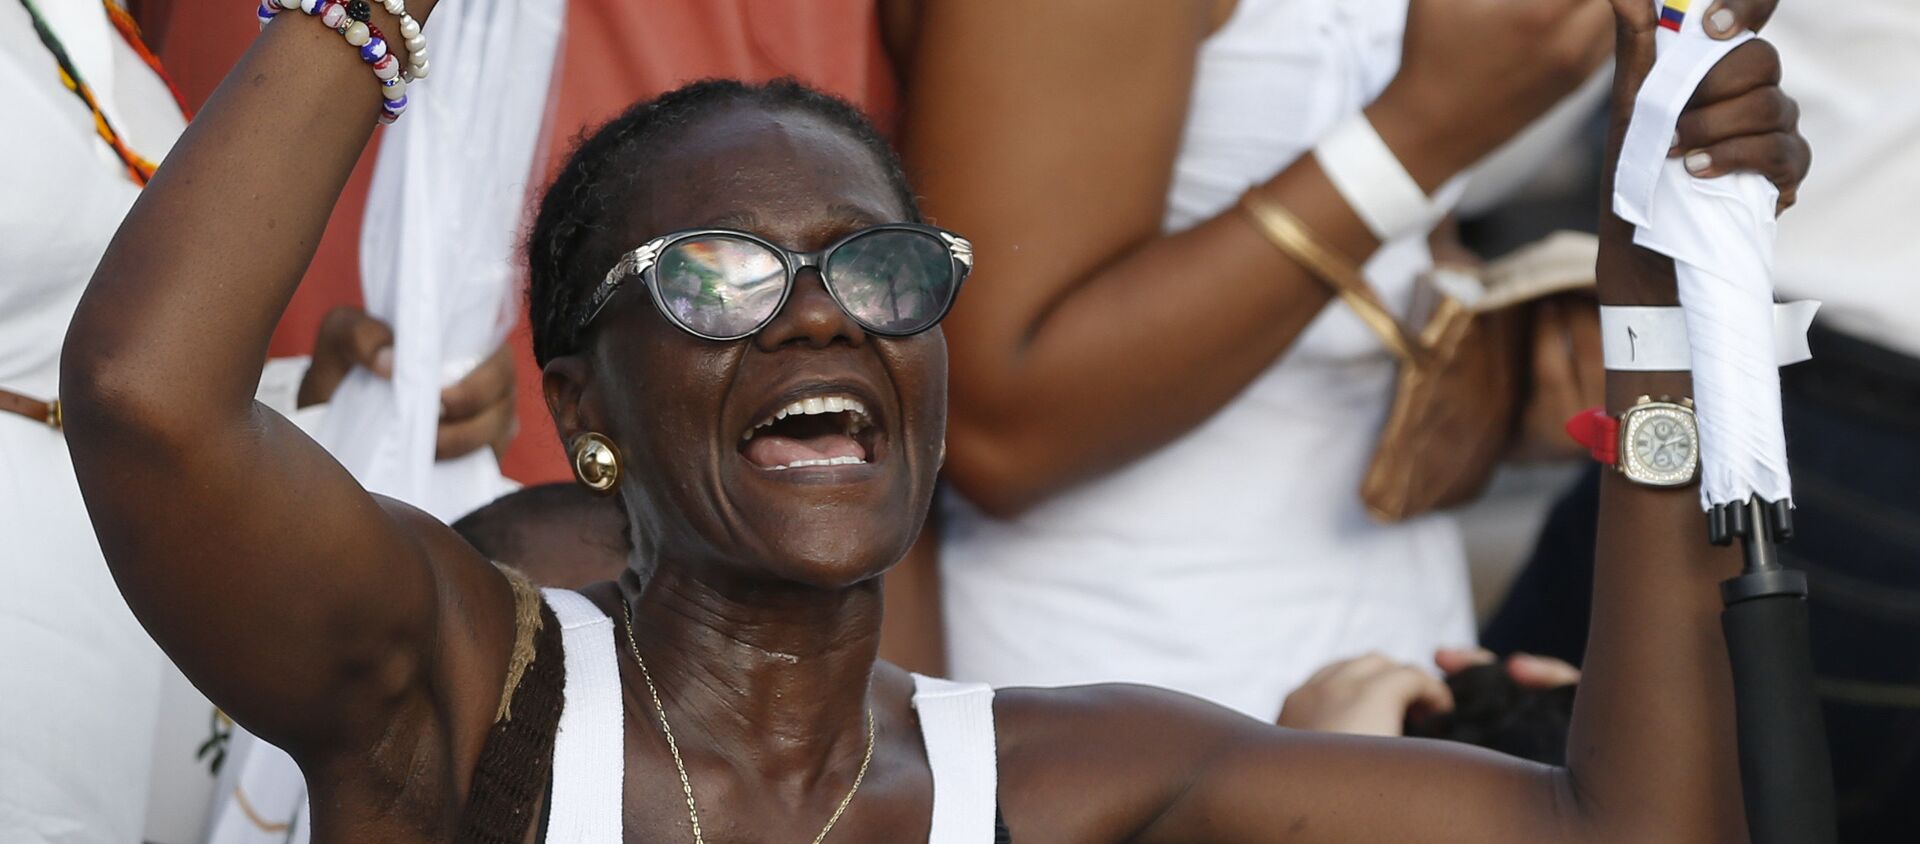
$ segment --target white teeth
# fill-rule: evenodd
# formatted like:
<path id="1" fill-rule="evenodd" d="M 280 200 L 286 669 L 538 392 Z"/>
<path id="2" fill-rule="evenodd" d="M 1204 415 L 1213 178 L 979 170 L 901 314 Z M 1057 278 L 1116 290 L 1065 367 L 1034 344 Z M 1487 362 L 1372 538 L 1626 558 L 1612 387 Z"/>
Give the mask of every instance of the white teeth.
<path id="1" fill-rule="evenodd" d="M 789 464 L 769 467 L 769 470 L 774 471 L 818 466 L 851 465 L 866 464 L 866 460 L 856 456 L 849 455 L 830 458 L 815 458 L 799 460 Z"/>
<path id="2" fill-rule="evenodd" d="M 789 416 L 798 415 L 814 415 L 846 412 L 850 414 L 847 434 L 856 433 L 871 424 L 864 404 L 850 396 L 835 395 L 820 397 L 813 397 L 797 400 L 778 410 L 743 433 L 743 440 L 751 439 L 758 429 L 766 427 Z"/>

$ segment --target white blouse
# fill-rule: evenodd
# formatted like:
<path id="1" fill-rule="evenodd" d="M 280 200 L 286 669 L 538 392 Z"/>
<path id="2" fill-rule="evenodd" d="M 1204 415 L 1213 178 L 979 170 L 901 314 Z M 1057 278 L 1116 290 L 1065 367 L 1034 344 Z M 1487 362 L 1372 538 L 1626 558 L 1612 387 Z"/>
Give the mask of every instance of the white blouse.
<path id="1" fill-rule="evenodd" d="M 60 434 L 42 423 L 0 412 L 0 577 L 8 586 L 0 591 L 0 747 L 0 841 L 119 844 L 142 840 L 164 658 L 128 610 L 104 565 Z M 139 191 L 109 147 L 95 133 L 90 112 L 61 82 L 57 65 L 18 2 L 0 4 L 0 187 L 0 387 L 46 400 L 57 393 L 59 355 L 71 315 L 98 260 Z M 185 126 L 171 95 L 117 34 L 98 0 L 57 0 L 36 4 L 108 116 L 134 150 L 157 162 Z"/>

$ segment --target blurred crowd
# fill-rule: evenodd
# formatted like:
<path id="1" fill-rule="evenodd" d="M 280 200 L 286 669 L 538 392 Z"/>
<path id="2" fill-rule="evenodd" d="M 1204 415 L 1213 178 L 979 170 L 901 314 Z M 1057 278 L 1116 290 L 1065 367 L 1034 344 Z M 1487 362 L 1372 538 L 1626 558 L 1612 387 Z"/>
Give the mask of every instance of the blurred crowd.
<path id="1" fill-rule="evenodd" d="M 979 265 L 943 326 L 951 352 L 951 419 L 934 517 L 908 558 L 888 574 L 883 656 L 914 671 L 1001 686 L 1139 682 L 1183 691 L 1288 727 L 1460 739 L 1543 761 L 1559 761 L 1585 646 L 1599 471 L 1559 422 L 1600 400 L 1599 344 L 1589 302 L 1612 19 L 1572 14 L 1553 32 L 1503 30 L 1497 3 L 1459 0 L 1186 0 L 1141 4 L 982 0 L 531 0 L 496 20 L 532 45 L 499 59 L 523 87 L 486 102 L 423 103 L 422 126 L 386 129 L 363 157 L 264 360 L 258 398 L 326 443 L 365 482 L 446 520 L 483 553 L 554 587 L 605 581 L 628 568 L 633 530 L 617 506 L 573 483 L 519 314 L 521 233 L 575 138 L 636 102 L 700 78 L 796 79 L 853 102 L 889 134 L 931 221 L 971 237 Z M 292 762 L 221 716 L 151 643 L 104 567 L 59 429 L 58 360 L 74 307 L 127 207 L 254 35 L 247 8 L 204 0 L 0 0 L 0 574 L 0 842 L 269 842 L 302 836 L 304 788 Z M 1810 576 L 1815 660 L 1847 841 L 1913 841 L 1920 829 L 1920 494 L 1920 98 L 1920 7 L 1894 3 L 1830 7 L 1784 0 L 1764 31 L 1791 64 L 1786 86 L 1818 163 L 1779 224 L 1774 283 L 1782 299 L 1822 299 L 1811 362 L 1782 370 L 1798 529 L 1784 553 Z M 1394 426 L 1400 359 L 1359 313 L 1317 283 L 1249 274 L 1243 255 L 1274 249 L 1244 225 L 1236 200 L 1253 185 L 1298 179 L 1319 142 L 1364 112 L 1390 144 L 1436 202 L 1430 226 L 1383 243 L 1363 272 L 1393 318 L 1418 326 L 1438 289 L 1540 287 L 1504 313 L 1511 375 L 1480 384 L 1495 427 L 1467 434 L 1485 461 L 1450 497 L 1390 500 L 1373 486 L 1390 450 L 1445 446 Z M 462 263 L 416 267 L 391 257 L 391 231 L 475 245 Z M 489 231 L 403 226 L 420 195 L 458 196 Z M 1468 542 L 1454 510 L 1468 503 L 1520 547 Z M 1444 138 L 1393 137 L 1408 112 L 1452 117 Z M 437 170 L 407 150 L 460 148 L 469 167 Z M 406 292 L 430 275 L 439 298 Z"/>

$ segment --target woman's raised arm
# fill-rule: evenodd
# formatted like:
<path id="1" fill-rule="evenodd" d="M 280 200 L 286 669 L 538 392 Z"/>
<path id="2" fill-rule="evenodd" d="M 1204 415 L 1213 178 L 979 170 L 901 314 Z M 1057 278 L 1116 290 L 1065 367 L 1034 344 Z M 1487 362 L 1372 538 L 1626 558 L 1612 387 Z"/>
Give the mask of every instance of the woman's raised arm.
<path id="1" fill-rule="evenodd" d="M 1315 842 L 1404 841 L 1515 844 L 1556 841 L 1692 844 L 1746 841 L 1736 758 L 1731 679 L 1719 620 L 1718 582 L 1740 572 L 1738 551 L 1708 545 L 1697 489 L 1640 487 L 1611 472 L 1603 481 L 1591 636 L 1564 768 L 1531 763 L 1464 745 L 1281 731 L 1185 698 L 1147 691 L 1109 691 L 1105 700 L 1085 695 L 1067 736 L 1037 738 L 1019 727 L 1023 710 L 1059 709 L 1042 695 L 1007 693 L 998 705 L 1015 716 L 1003 742 L 1016 758 L 1029 743 L 1058 755 L 1066 742 L 1084 770 L 1107 772 L 1108 789 L 1139 810 L 1117 833 L 1141 842 Z M 1603 222 L 1598 292 L 1604 304 L 1669 306 L 1677 302 L 1670 260 L 1632 245 L 1632 228 L 1610 214 Z M 1616 81 L 1614 145 L 1616 152 L 1628 107 L 1651 60 L 1655 19 L 1646 0 L 1614 0 L 1621 16 L 1620 80 Z M 1695 99 L 1731 90 L 1772 90 L 1779 80 L 1779 60 L 1767 43 L 1756 41 L 1738 48 L 1714 70 Z M 1690 396 L 1688 372 L 1608 372 L 1608 411 L 1618 414 L 1641 396 Z M 1797 183 L 1809 160 L 1804 141 L 1792 133 L 1767 133 L 1743 142 L 1766 147 L 1787 181 Z M 1022 817 L 1029 801 L 1059 801 L 1059 793 L 1031 796 L 1016 783 L 1009 787 L 1008 817 Z M 1158 759 L 1155 765 L 1129 767 L 1126 760 Z"/>
<path id="2" fill-rule="evenodd" d="M 75 469 L 106 558 L 124 595 L 146 628 L 198 686 L 245 725 L 309 763 L 372 749 L 399 717 L 490 724 L 511 636 L 511 591 L 485 561 L 432 518 L 369 494 L 315 442 L 252 399 L 272 330 L 313 253 L 328 214 L 377 121 L 381 93 L 371 70 L 341 36 L 294 10 L 271 23 L 193 122 L 130 212 L 80 302 L 63 350 L 61 393 Z M 453 677 L 482 689 L 490 676 L 494 692 L 433 698 L 428 691 Z M 399 24 L 373 3 L 374 24 L 396 34 Z M 427 2 L 410 0 L 410 11 L 424 18 Z"/>

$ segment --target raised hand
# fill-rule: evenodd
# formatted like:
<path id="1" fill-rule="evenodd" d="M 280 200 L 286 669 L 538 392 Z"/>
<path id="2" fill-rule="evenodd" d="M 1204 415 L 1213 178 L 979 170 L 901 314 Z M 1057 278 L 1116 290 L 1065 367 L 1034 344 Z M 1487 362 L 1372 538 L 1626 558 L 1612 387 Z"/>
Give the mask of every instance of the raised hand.
<path id="1" fill-rule="evenodd" d="M 1689 170 L 1702 177 L 1749 170 L 1766 176 L 1780 189 L 1780 211 L 1792 204 L 1811 163 L 1811 148 L 1797 130 L 1799 109 L 1780 88 L 1780 57 L 1771 44 L 1757 38 L 1731 51 L 1702 81 L 1677 125 L 1673 154 L 1687 156 Z M 1631 246 L 1631 227 L 1607 213 L 1601 219 L 1602 240 L 1598 292 L 1604 304 L 1676 304 L 1671 263 L 1663 257 Z M 1612 119 L 1604 189 L 1611 191 L 1612 172 L 1635 98 L 1655 59 L 1656 10 L 1647 0 L 1610 0 L 1616 17 L 1616 73 L 1611 98 Z M 1743 12 L 1771 14 L 1773 3 L 1752 2 L 1739 6 Z"/>

